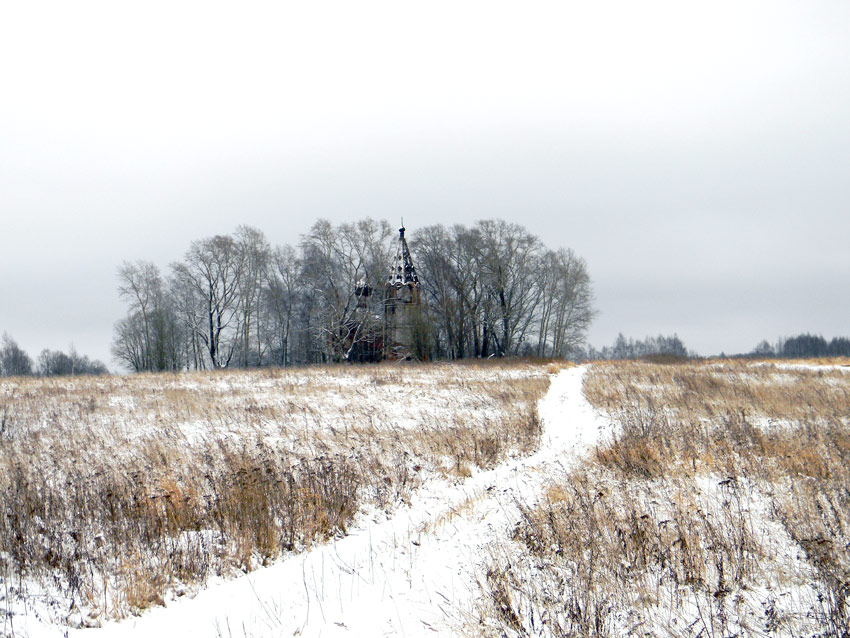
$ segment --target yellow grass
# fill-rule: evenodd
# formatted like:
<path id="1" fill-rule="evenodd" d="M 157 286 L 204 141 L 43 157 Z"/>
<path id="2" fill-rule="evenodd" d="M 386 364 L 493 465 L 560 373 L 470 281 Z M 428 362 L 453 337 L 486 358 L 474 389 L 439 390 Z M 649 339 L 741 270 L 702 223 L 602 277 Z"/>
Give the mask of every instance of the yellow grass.
<path id="1" fill-rule="evenodd" d="M 806 635 L 845 636 L 850 632 L 850 442 L 850 371 L 843 360 L 778 366 L 768 362 L 724 361 L 662 365 L 645 362 L 623 362 L 594 365 L 585 377 L 587 399 L 619 426 L 614 439 L 598 447 L 584 465 L 553 482 L 541 502 L 524 507 L 514 535 L 518 554 L 491 561 L 484 590 L 490 597 L 481 620 L 489 635 L 520 635 L 537 626 L 543 635 L 755 635 Z"/>
<path id="2" fill-rule="evenodd" d="M 464 476 L 474 467 L 490 467 L 508 455 L 529 453 L 537 444 L 540 428 L 535 405 L 550 384 L 547 363 L 498 364 L 349 366 L 105 377 L 0 380 L 0 539 L 0 573 L 60 587 L 63 606 L 91 607 L 93 616 L 121 616 L 160 602 L 170 589 L 182 583 L 199 586 L 211 575 L 246 570 L 345 531 L 362 504 L 388 508 L 399 506 L 426 476 Z"/>

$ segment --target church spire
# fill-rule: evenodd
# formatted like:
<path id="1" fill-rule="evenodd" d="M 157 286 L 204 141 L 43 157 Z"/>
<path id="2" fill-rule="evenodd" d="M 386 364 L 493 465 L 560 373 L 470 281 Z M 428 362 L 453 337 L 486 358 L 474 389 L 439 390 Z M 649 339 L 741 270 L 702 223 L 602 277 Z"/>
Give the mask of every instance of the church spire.
<path id="1" fill-rule="evenodd" d="M 387 281 L 387 287 L 400 288 L 404 286 L 419 288 L 419 281 L 405 237 L 405 229 L 402 219 L 402 224 L 399 230 L 399 236 L 397 246 L 396 255 L 394 259 L 392 269 Z"/>
<path id="2" fill-rule="evenodd" d="M 416 358 L 421 360 L 428 354 L 421 351 L 421 339 L 422 323 L 420 303 L 421 297 L 420 282 L 405 237 L 405 228 L 403 222 L 399 230 L 396 253 L 386 284 L 386 293 L 384 309 L 384 358 L 398 360 Z"/>

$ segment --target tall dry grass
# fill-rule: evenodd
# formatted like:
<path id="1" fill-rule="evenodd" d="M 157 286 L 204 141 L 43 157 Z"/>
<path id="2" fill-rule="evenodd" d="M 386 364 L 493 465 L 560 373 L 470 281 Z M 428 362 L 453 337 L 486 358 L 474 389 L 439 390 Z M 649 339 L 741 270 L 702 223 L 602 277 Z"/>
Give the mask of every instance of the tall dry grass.
<path id="1" fill-rule="evenodd" d="M 631 362 L 593 366 L 585 378 L 585 396 L 617 424 L 616 437 L 597 448 L 587 463 L 555 481 L 541 502 L 524 506 L 509 552 L 491 561 L 484 588 L 488 596 L 482 620 L 487 633 L 496 635 L 841 636 L 850 636 L 850 609 L 847 598 L 850 581 L 850 371 L 840 367 L 777 366 L 739 362 L 667 365 Z"/>
<path id="2" fill-rule="evenodd" d="M 69 609 L 86 611 L 75 622 L 95 624 L 105 617 L 122 617 L 202 585 L 211 576 L 249 569 L 345 531 L 362 505 L 395 508 L 428 476 L 463 477 L 475 467 L 489 467 L 509 455 L 527 453 L 537 445 L 540 428 L 535 405 L 550 383 L 546 367 L 538 364 L 432 365 L 344 367 L 58 379 L 3 379 L 0 383 L 0 577 L 18 584 L 18 596 L 37 590 L 52 595 L 59 620 L 70 618 Z"/>

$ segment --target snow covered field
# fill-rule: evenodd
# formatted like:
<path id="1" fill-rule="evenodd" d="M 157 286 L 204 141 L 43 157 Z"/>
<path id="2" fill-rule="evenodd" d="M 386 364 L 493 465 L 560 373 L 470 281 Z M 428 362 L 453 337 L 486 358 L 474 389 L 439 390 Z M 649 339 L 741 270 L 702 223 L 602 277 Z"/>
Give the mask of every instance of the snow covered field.
<path id="1" fill-rule="evenodd" d="M 389 558 L 399 564 L 406 550 L 389 548 L 402 530 L 418 533 L 451 517 L 451 507 L 461 507 L 477 488 L 462 480 L 537 448 L 540 426 L 535 407 L 559 366 L 490 363 L 481 365 L 381 366 L 322 368 L 199 375 L 145 375 L 121 378 L 4 381 L 0 386 L 8 422 L 3 450 L 5 512 L 17 507 L 23 514 L 2 518 L 3 557 L 0 596 L 5 611 L 0 629 L 8 635 L 62 635 L 70 628 L 106 625 L 102 631 L 130 631 L 136 622 L 154 623 L 182 608 L 199 635 L 243 634 L 242 624 L 253 632 L 289 635 L 300 626 L 325 627 L 326 587 L 346 588 L 341 575 L 333 585 L 323 572 L 344 554 L 350 579 L 347 600 L 339 598 L 335 619 L 365 605 L 355 594 L 365 578 L 364 559 L 377 574 Z M 201 629 L 197 611 L 206 603 L 218 610 Z M 262 600 L 257 593 L 270 578 L 275 583 Z M 141 611 L 113 627 L 109 620 Z M 246 590 L 230 606 L 220 602 Z"/>
<path id="2" fill-rule="evenodd" d="M 422 636 L 455 635 L 475 616 L 482 560 L 493 545 L 501 543 L 516 518 L 516 502 L 535 498 L 549 472 L 568 466 L 596 440 L 603 426 L 581 397 L 582 369 L 572 368 L 557 375 L 540 409 L 544 425 L 544 441 L 540 451 L 530 456 L 508 461 L 491 470 L 478 471 L 464 481 L 439 479 L 428 482 L 411 497 L 411 504 L 386 515 L 372 510 L 361 516 L 344 537 L 233 580 L 212 585 L 192 599 L 179 599 L 119 623 L 108 623 L 101 629 L 73 630 L 71 636 L 175 635 L 212 636 Z M 29 626 L 29 635 L 61 635 L 61 631 Z"/>
<path id="3" fill-rule="evenodd" d="M 595 365 L 585 377 L 585 396 L 615 424 L 612 438 L 596 448 L 586 462 L 549 484 L 546 497 L 525 507 L 504 556 L 488 566 L 489 612 L 488 635 L 715 636 L 847 636 L 850 632 L 850 609 L 847 604 L 850 570 L 850 374 L 836 365 L 777 366 L 730 361 L 667 365 L 627 362 Z"/>
<path id="4" fill-rule="evenodd" d="M 377 427 L 356 439 L 357 446 L 374 437 L 382 449 L 401 431 L 431 452 L 400 446 L 391 458 L 409 465 L 409 485 L 381 498 L 372 484 L 352 517 L 323 543 L 320 535 L 262 565 L 255 554 L 246 574 L 211 575 L 199 586 L 168 589 L 163 602 L 117 622 L 98 616 L 96 629 L 63 625 L 45 601 L 4 594 L 9 611 L 3 631 L 14 636 L 451 636 L 592 635 L 615 636 L 844 636 L 848 623 L 850 451 L 850 375 L 841 366 L 772 366 L 731 362 L 675 366 L 627 363 L 563 369 L 536 366 L 452 369 L 451 391 L 425 369 L 412 369 L 410 377 L 375 371 L 382 404 L 432 384 L 420 418 L 416 410 L 399 406 L 399 427 Z M 449 419 L 455 404 L 464 414 L 453 426 L 469 425 L 479 436 L 502 418 L 513 421 L 508 405 L 535 402 L 542 427 L 537 448 L 510 435 L 498 455 L 457 456 L 457 451 L 420 434 L 434 423 Z M 307 447 L 330 455 L 340 441 L 325 434 Z M 281 450 L 298 439 L 263 422 L 253 426 L 280 438 Z M 361 382 L 336 379 L 322 388 L 355 387 L 354 396 L 369 397 Z M 544 383 L 536 393 L 497 395 L 530 380 Z M 225 419 L 215 429 L 226 440 L 243 431 Z M 277 393 L 263 390 L 235 413 L 266 402 Z M 350 399 L 339 399 L 337 419 L 345 420 Z M 81 611 L 63 616 L 74 625 L 86 624 Z M 318 417 L 307 431 L 325 432 Z M 301 419 L 308 408 L 301 404 L 291 411 Z M 463 445 L 485 448 L 473 435 Z M 394 407 L 375 413 L 392 419 Z M 348 444 L 357 427 L 349 421 Z"/>

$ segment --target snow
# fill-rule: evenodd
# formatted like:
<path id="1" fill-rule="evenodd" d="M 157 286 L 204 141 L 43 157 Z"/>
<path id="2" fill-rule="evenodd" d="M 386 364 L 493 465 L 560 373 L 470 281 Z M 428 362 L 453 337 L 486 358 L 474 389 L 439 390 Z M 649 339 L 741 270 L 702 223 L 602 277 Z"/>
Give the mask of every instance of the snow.
<path id="1" fill-rule="evenodd" d="M 752 365 L 771 367 L 779 370 L 800 371 L 810 371 L 814 372 L 825 371 L 833 371 L 850 372 L 850 365 L 846 364 L 829 364 L 821 362 L 809 363 L 790 363 L 768 362 L 759 362 Z"/>
<path id="2" fill-rule="evenodd" d="M 581 393 L 585 367 L 565 369 L 553 378 L 549 391 L 538 407 L 544 430 L 540 451 L 528 457 L 511 460 L 489 471 L 478 471 L 464 481 L 450 482 L 443 479 L 427 480 L 411 499 L 410 506 L 397 509 L 390 518 L 378 511 L 362 514 L 346 536 L 236 579 L 212 583 L 193 598 L 187 596 L 167 601 L 167 606 L 150 609 L 139 617 L 108 623 L 98 629 L 73 629 L 40 623 L 33 615 L 15 617 L 15 636 L 84 636 L 88 638 L 139 636 L 406 636 L 454 635 L 475 610 L 481 565 L 492 545 L 503 542 L 516 520 L 517 502 L 534 503 L 549 475 L 570 467 L 612 428 L 590 405 Z"/>
<path id="3" fill-rule="evenodd" d="M 464 480 L 428 475 L 406 505 L 400 505 L 389 515 L 379 509 L 362 511 L 346 535 L 237 578 L 212 580 L 197 595 L 185 590 L 169 597 L 166 606 L 149 609 L 143 615 L 89 629 L 52 624 L 47 619 L 67 615 L 51 613 L 45 602 L 30 598 L 25 609 L 15 608 L 14 627 L 0 619 L 0 636 L 69 637 L 181 636 L 266 637 L 289 636 L 421 636 L 474 634 L 486 568 L 496 554 L 516 558 L 517 544 L 508 540 L 519 516 L 519 504 L 533 506 L 550 483 L 578 465 L 593 447 L 611 435 L 615 426 L 586 401 L 582 387 L 586 367 L 568 368 L 552 377 L 550 388 L 537 407 L 544 428 L 539 451 L 529 456 L 510 460 L 489 471 L 475 471 Z M 742 508 L 755 539 L 764 577 L 728 596 L 731 627 L 762 626 L 768 616 L 786 619 L 789 627 L 775 635 L 800 635 L 817 631 L 817 618 L 810 615 L 819 606 L 814 571 L 782 525 L 771 516 L 771 495 L 745 477 L 736 477 L 733 505 Z M 715 603 L 709 593 L 663 584 L 657 602 L 618 612 L 617 628 L 625 632 L 637 617 L 646 629 L 676 626 L 682 631 Z M 648 511 L 683 488 L 714 519 L 721 519 L 733 494 L 725 476 L 697 474 L 689 485 L 660 486 L 647 497 L 645 489 L 630 493 L 637 498 L 645 498 Z M 489 415 L 492 405 L 448 401 L 381 420 L 381 428 L 415 427 L 415 420 L 438 423 L 454 410 Z M 248 402 L 272 401 L 274 393 L 271 386 L 231 390 Z M 402 387 L 393 381 L 369 387 L 368 393 L 397 394 Z M 787 427 L 785 422 L 756 418 L 755 423 L 765 429 Z M 192 437 L 193 423 L 181 423 L 183 433 Z M 329 378 L 327 387 L 333 388 L 341 381 Z M 220 427 L 237 437 L 238 428 Z M 499 371 L 500 378 L 508 378 L 514 371 Z M 86 616 L 75 615 L 82 625 Z"/>

